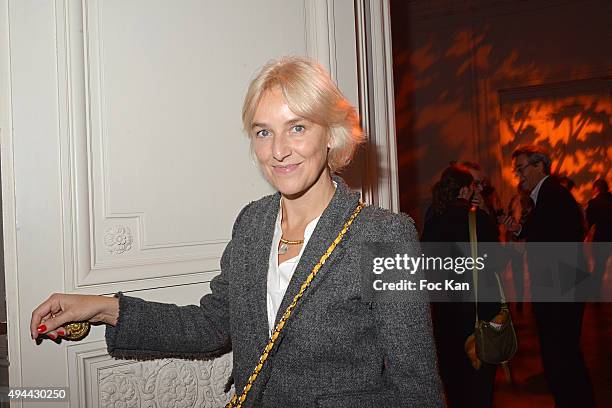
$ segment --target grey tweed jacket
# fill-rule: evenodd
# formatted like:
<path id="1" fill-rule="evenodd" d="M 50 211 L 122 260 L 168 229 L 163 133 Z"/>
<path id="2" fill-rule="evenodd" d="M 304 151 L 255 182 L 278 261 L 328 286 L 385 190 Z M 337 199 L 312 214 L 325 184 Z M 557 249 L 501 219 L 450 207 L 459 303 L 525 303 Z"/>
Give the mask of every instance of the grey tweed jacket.
<path id="1" fill-rule="evenodd" d="M 362 242 L 406 243 L 416 254 L 419 250 L 416 230 L 410 217 L 373 207 L 365 207 L 344 238 L 321 269 L 295 310 L 249 394 L 245 405 L 261 407 L 444 407 L 443 393 L 438 374 L 428 304 L 420 300 L 376 302 L 363 296 L 359 273 Z M 232 238 L 221 258 L 221 273 L 211 281 L 211 293 L 202 297 L 199 306 L 180 306 L 150 302 L 119 294 L 120 312 L 117 326 L 107 326 L 106 339 L 109 353 L 116 358 L 134 359 L 175 358 L 198 359 L 212 358 L 233 349 L 233 376 L 237 391 L 241 392 L 268 339 L 266 288 L 269 256 L 280 197 L 278 193 L 248 204 L 240 213 L 233 228 Z M 322 215 L 292 277 L 277 316 L 277 322 L 312 269 L 358 204 L 359 195 L 351 192 L 342 179 L 335 177 L 338 187 L 329 205 Z"/>

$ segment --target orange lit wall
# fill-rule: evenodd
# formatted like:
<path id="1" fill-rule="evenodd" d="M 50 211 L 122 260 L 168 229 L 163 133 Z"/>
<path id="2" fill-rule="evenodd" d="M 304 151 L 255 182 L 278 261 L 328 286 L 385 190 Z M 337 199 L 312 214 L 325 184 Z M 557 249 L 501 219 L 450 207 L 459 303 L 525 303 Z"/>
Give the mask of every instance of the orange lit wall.
<path id="1" fill-rule="evenodd" d="M 430 201 L 430 187 L 450 160 L 480 161 L 505 203 L 513 193 L 515 181 L 512 177 L 509 156 L 515 146 L 521 143 L 539 143 L 550 149 L 554 157 L 553 168 L 576 181 L 575 197 L 583 204 L 591 196 L 590 185 L 594 178 L 604 176 L 612 185 L 612 135 L 611 130 L 612 94 L 612 2 L 573 1 L 468 1 L 464 2 L 391 0 L 391 7 L 395 93 L 401 209 L 412 215 L 420 228 L 425 209 Z"/>
<path id="2" fill-rule="evenodd" d="M 545 98 L 502 104 L 500 126 L 500 142 L 504 158 L 502 168 L 502 181 L 509 185 L 516 183 L 512 170 L 512 164 L 509 158 L 514 148 L 523 143 L 539 144 L 547 148 L 554 158 L 551 171 L 556 174 L 567 176 L 577 184 L 572 192 L 579 203 L 585 205 L 592 196 L 591 187 L 592 181 L 598 178 L 605 178 L 612 181 L 612 170 L 610 166 L 612 159 L 612 137 L 610 123 L 612 116 L 612 103 L 609 96 L 605 94 L 580 95 L 569 97 Z"/>

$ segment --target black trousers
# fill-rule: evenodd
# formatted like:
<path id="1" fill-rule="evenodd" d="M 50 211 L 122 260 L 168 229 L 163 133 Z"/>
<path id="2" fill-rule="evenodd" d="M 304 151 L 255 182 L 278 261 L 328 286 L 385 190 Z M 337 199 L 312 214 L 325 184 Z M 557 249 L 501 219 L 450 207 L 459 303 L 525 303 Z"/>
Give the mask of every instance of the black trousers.
<path id="1" fill-rule="evenodd" d="M 532 307 L 536 321 L 545 376 L 555 401 L 556 408 L 574 407 L 587 408 L 595 407 L 592 387 L 580 347 L 580 340 L 584 303 L 557 303 L 533 302 Z"/>

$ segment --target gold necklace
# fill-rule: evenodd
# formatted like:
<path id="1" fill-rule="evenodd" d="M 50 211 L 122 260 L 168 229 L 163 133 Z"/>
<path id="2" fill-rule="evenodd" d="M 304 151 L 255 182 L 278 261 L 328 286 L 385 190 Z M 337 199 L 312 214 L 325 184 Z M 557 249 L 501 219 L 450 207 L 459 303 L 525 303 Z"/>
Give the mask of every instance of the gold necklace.
<path id="1" fill-rule="evenodd" d="M 242 408 L 248 394 L 258 376 L 267 360 L 275 343 L 287 321 L 290 317 L 297 304 L 321 268 L 347 232 L 353 222 L 365 205 L 360 201 L 356 208 L 344 225 L 342 229 L 315 266 L 313 268 L 288 307 L 283 314 L 263 351 L 255 368 L 246 383 L 241 394 L 234 394 L 224 408 Z"/>
<path id="2" fill-rule="evenodd" d="M 289 245 L 298 245 L 303 244 L 304 240 L 287 240 L 281 237 L 280 240 L 281 244 L 279 248 L 278 253 L 281 255 L 285 254 L 288 251 Z"/>

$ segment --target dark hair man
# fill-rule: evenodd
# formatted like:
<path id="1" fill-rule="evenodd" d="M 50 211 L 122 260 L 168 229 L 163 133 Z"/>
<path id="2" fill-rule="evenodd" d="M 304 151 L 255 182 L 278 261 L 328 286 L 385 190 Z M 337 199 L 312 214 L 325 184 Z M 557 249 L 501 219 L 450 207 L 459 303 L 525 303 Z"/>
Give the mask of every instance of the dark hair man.
<path id="1" fill-rule="evenodd" d="M 531 280 L 532 298 L 536 299 L 532 305 L 538 330 L 542 360 L 546 378 L 557 408 L 570 407 L 595 407 L 593 391 L 580 348 L 580 337 L 584 302 L 544 302 L 542 296 L 542 281 L 548 279 L 551 270 L 557 266 L 556 261 L 538 251 L 537 255 L 528 244 L 535 242 L 572 242 L 581 243 L 584 237 L 583 218 L 580 208 L 572 194 L 550 175 L 551 159 L 545 150 L 535 145 L 525 145 L 517 148 L 512 155 L 515 174 L 518 176 L 520 188 L 528 192 L 533 202 L 534 206 L 523 227 L 508 217 L 503 220 L 509 229 L 528 242 L 527 258 Z M 548 248 L 547 254 L 554 252 L 556 248 Z"/>

